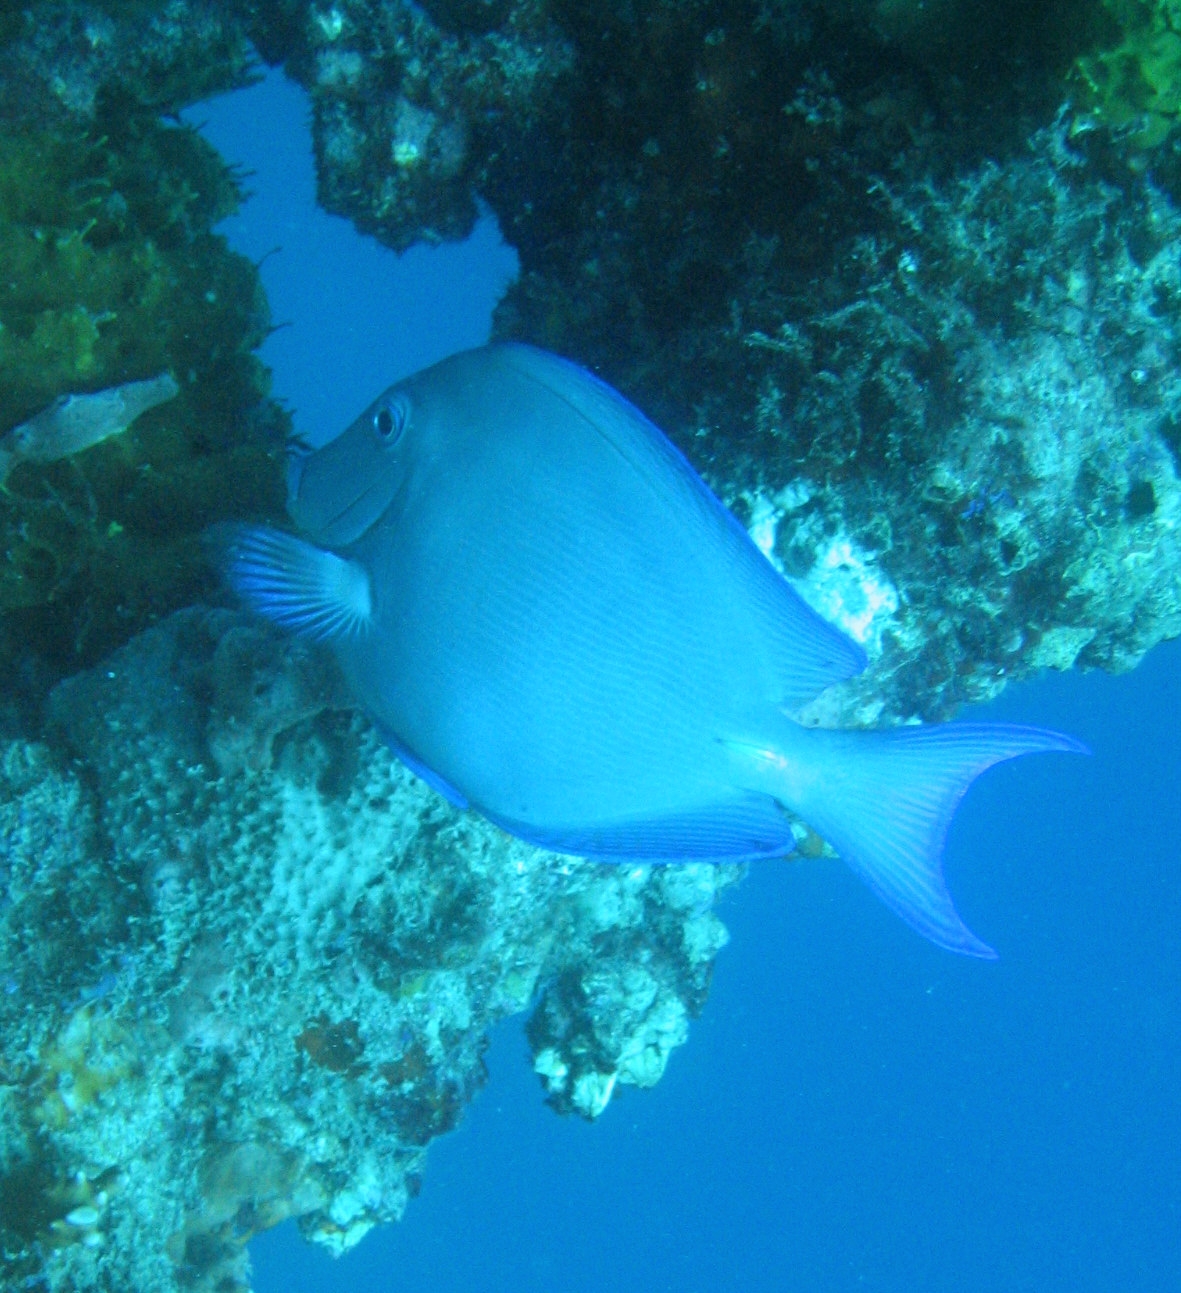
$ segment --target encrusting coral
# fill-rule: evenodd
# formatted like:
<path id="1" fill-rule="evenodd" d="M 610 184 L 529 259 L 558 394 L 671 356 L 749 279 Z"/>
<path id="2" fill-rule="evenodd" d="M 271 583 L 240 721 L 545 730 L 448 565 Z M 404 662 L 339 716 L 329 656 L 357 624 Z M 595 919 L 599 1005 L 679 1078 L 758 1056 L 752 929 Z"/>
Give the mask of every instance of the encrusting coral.
<path id="1" fill-rule="evenodd" d="M 314 650 L 234 612 L 182 610 L 51 694 L 46 742 L 11 741 L 4 749 L 7 903 L 0 911 L 0 1031 L 5 1039 L 0 1105 L 0 1199 L 21 1196 L 20 1208 L 0 1213 L 0 1242 L 6 1279 L 40 1278 L 45 1288 L 246 1288 L 246 1238 L 292 1215 L 308 1237 L 338 1253 L 401 1212 L 417 1189 L 428 1143 L 454 1126 L 485 1076 L 482 1057 L 491 1024 L 535 1006 L 528 1034 L 538 1070 L 558 1108 L 596 1117 L 619 1086 L 654 1084 L 705 998 L 713 959 L 727 937 L 711 906 L 741 867 L 621 868 L 560 859 L 525 847 L 471 814 L 458 814 L 397 763 L 344 696 L 326 661 Z M 67 813 L 78 829 L 49 846 Z"/>

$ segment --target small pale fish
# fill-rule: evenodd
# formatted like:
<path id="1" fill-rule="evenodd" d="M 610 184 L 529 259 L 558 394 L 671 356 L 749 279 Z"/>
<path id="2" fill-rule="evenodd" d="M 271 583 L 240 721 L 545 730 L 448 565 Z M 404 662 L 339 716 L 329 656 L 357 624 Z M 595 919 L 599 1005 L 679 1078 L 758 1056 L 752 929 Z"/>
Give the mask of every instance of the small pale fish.
<path id="1" fill-rule="evenodd" d="M 165 372 L 153 378 L 132 382 L 90 393 L 64 395 L 28 420 L 0 437 L 0 487 L 11 471 L 20 461 L 47 463 L 64 459 L 122 432 L 146 411 L 174 398 L 179 392 L 178 384 L 170 373 Z"/>
<path id="2" fill-rule="evenodd" d="M 266 527 L 236 526 L 219 536 L 227 578 L 249 604 L 278 623 L 330 642 L 351 685 L 405 763 L 455 804 L 471 807 L 523 840 L 563 853 L 621 862 L 724 861 L 786 855 L 796 846 L 787 809 L 812 826 L 903 920 L 944 948 L 984 958 L 995 954 L 961 922 L 942 879 L 941 852 L 956 805 L 973 779 L 992 764 L 1033 751 L 1082 751 L 1071 737 L 1027 727 L 966 723 L 871 732 L 804 728 L 788 716 L 824 688 L 863 669 L 862 648 L 807 607 L 664 435 L 622 396 L 573 363 L 511 343 L 460 353 L 390 388 L 334 441 L 302 459 L 289 510 L 307 539 Z"/>

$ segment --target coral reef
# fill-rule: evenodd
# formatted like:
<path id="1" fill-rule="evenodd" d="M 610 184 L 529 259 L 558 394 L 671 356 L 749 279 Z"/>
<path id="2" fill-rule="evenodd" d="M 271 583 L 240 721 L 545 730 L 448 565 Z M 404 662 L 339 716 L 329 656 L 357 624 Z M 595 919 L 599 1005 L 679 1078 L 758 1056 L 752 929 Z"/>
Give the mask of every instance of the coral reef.
<path id="1" fill-rule="evenodd" d="M 144 0 L 35 0 L 19 6 L 6 6 L 0 19 L 0 111 L 8 121 L 90 121 L 115 102 L 159 114 L 171 113 L 192 102 L 242 84 L 251 74 L 253 58 L 239 19 L 224 5 L 208 0 L 170 0 L 165 5 Z"/>
<path id="2" fill-rule="evenodd" d="M 429 1141 L 454 1127 L 484 1077 L 482 1055 L 491 1025 L 535 1006 L 528 1034 L 537 1067 L 557 1107 L 596 1117 L 620 1085 L 652 1085 L 705 999 L 712 961 L 726 935 L 711 906 L 742 868 L 615 868 L 557 858 L 525 847 L 472 815 L 457 813 L 398 764 L 344 696 L 325 656 L 235 612 L 182 610 L 52 692 L 44 741 L 10 740 L 0 753 L 6 903 L 0 908 L 0 1035 L 0 1269 L 11 1286 L 151 1290 L 248 1288 L 247 1238 L 291 1215 L 309 1238 L 339 1253 L 375 1224 L 397 1218 L 417 1190 Z"/>
<path id="3" fill-rule="evenodd" d="M 234 203 L 233 183 L 196 139 L 149 116 L 250 75 L 247 36 L 311 89 L 322 200 L 394 246 L 465 235 L 485 201 L 521 255 L 522 273 L 497 327 L 589 361 L 657 417 L 819 604 L 867 642 L 876 663 L 849 712 L 941 715 L 1045 664 L 1126 667 L 1178 624 L 1173 555 L 1176 297 L 1164 248 L 1175 234 L 1169 159 L 1152 172 L 1129 122 L 1171 121 L 1172 2 L 1094 0 L 1073 23 L 1054 12 L 980 24 L 980 5 L 706 1 L 609 10 L 575 1 L 239 6 L 207 2 L 155 7 L 41 5 L 6 22 L 0 103 L 33 129 L 7 138 L 0 164 L 6 270 L 18 292 L 3 305 L 4 423 L 14 425 L 68 390 L 93 390 L 171 368 L 183 392 L 122 443 L 15 476 L 4 509 L 6 561 L 0 577 L 7 654 L 35 638 L 57 671 L 95 659 L 137 627 L 201 591 L 190 534 L 223 512 L 215 486 L 230 476 L 240 513 L 275 511 L 277 475 L 240 427 L 275 429 L 249 354 L 266 323 L 251 276 L 206 231 Z M 1082 115 L 1054 115 L 1068 92 Z M 216 357 L 193 347 L 216 337 Z"/>
<path id="4" fill-rule="evenodd" d="M 1172 252 L 1181 224 L 1169 196 L 1147 180 L 1117 186 L 1072 145 L 1066 119 L 1035 134 L 1022 154 L 1001 165 L 986 163 L 943 183 L 874 181 L 868 203 L 881 213 L 874 235 L 850 237 L 832 273 L 801 288 L 765 270 L 778 245 L 752 239 L 734 318 L 725 329 L 683 328 L 676 339 L 690 376 L 680 383 L 714 482 L 806 596 L 867 646 L 874 663 L 846 693 L 857 717 L 871 722 L 879 713 L 947 717 L 962 704 L 995 694 L 1009 678 L 1045 667 L 1131 668 L 1154 643 L 1181 630 L 1177 413 L 1178 277 Z M 526 287 L 515 303 L 528 319 L 536 312 Z"/>

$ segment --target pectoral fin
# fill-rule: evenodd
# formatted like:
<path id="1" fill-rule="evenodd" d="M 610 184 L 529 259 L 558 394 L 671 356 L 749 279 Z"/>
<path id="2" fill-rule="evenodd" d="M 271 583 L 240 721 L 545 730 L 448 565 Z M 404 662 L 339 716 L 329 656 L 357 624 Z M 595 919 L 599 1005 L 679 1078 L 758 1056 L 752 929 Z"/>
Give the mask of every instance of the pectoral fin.
<path id="1" fill-rule="evenodd" d="M 368 575 L 362 566 L 282 531 L 263 526 L 231 525 L 217 527 L 209 536 L 227 582 L 251 608 L 279 624 L 310 637 L 324 639 L 361 632 L 372 622 L 372 600 Z"/>

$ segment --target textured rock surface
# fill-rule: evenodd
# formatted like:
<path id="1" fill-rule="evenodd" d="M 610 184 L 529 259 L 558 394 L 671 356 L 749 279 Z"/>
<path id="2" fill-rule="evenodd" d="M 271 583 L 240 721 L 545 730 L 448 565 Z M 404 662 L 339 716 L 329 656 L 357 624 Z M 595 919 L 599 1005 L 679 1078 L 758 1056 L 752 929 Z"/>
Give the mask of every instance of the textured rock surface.
<path id="1" fill-rule="evenodd" d="M 244 83 L 253 60 L 242 24 L 231 7 L 212 0 L 170 0 L 163 4 L 114 0 L 37 0 L 33 4 L 7 7 L 0 19 L 0 109 L 9 120 L 69 119 L 78 122 L 91 120 L 115 100 L 158 112 L 172 112 L 198 99 Z"/>
<path id="2" fill-rule="evenodd" d="M 492 1024 L 535 1006 L 528 1033 L 538 1072 L 558 1109 L 597 1117 L 619 1084 L 653 1085 L 705 997 L 713 958 L 727 936 L 711 905 L 741 868 L 616 868 L 559 859 L 527 848 L 470 814 L 458 814 L 395 762 L 346 699 L 321 655 L 231 611 L 183 611 L 53 692 L 48 742 L 9 741 L 0 752 L 0 820 L 6 900 L 1 908 L 0 1225 L 5 1281 L 47 1288 L 159 1289 L 248 1287 L 245 1238 L 293 1214 L 308 1237 L 338 1252 L 356 1243 L 373 1224 L 398 1218 L 417 1189 L 428 1142 L 453 1127 L 485 1077 L 481 1056 Z"/>

